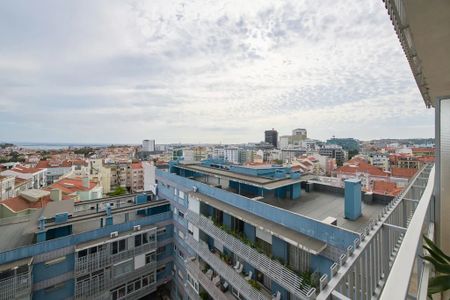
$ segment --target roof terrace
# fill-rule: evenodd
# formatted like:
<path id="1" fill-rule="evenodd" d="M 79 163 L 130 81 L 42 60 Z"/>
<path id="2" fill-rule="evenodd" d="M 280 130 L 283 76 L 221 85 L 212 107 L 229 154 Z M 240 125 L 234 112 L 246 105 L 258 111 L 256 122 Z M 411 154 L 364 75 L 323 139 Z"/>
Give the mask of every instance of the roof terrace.
<path id="1" fill-rule="evenodd" d="M 393 197 L 387 196 L 380 197 L 374 196 L 361 204 L 361 216 L 353 221 L 344 217 L 345 206 L 344 189 L 324 183 L 315 182 L 306 189 L 307 182 L 314 179 L 314 175 L 304 175 L 294 171 L 290 168 L 275 166 L 271 166 L 263 168 L 256 168 L 227 164 L 213 163 L 207 161 L 200 163 L 179 163 L 171 165 L 171 170 L 176 174 L 231 192 L 287 210 L 294 213 L 327 223 L 335 219 L 337 222 L 336 226 L 355 232 L 362 232 L 371 219 L 375 218 L 383 209 L 387 202 Z"/>

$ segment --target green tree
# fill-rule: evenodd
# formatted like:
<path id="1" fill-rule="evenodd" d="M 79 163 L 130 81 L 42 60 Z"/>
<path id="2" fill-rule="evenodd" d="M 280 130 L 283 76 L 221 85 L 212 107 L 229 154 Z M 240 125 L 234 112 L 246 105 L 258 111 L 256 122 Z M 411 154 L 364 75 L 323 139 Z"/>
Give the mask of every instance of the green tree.
<path id="1" fill-rule="evenodd" d="M 127 194 L 127 193 L 126 189 L 120 186 L 116 187 L 114 191 L 108 194 L 110 196 L 119 196 Z"/>

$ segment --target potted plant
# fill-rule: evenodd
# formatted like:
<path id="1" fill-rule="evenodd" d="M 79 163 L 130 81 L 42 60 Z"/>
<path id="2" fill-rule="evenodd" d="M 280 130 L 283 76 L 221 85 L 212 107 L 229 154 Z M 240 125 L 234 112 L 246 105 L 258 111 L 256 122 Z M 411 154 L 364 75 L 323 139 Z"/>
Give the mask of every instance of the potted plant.
<path id="1" fill-rule="evenodd" d="M 428 288 L 428 295 L 431 299 L 431 295 L 444 292 L 450 289 L 450 256 L 447 255 L 440 249 L 429 239 L 425 236 L 423 236 L 426 244 L 422 247 L 427 250 L 428 254 L 422 257 L 425 260 L 430 262 L 434 267 L 436 272 L 437 272 L 436 276 L 429 279 Z"/>

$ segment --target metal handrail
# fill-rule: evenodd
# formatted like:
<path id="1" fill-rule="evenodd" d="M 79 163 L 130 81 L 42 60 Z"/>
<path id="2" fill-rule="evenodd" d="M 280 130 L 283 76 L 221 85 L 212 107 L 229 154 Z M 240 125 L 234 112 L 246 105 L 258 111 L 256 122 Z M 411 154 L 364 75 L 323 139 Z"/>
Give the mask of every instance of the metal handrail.
<path id="1" fill-rule="evenodd" d="M 264 300 L 269 300 L 266 296 L 249 285 L 247 281 L 234 270 L 215 255 L 211 253 L 206 243 L 199 241 L 194 240 L 189 234 L 186 239 L 186 243 L 207 263 L 214 269 L 218 272 L 221 277 L 232 285 L 241 294 L 247 299 Z"/>
<path id="2" fill-rule="evenodd" d="M 387 280 L 380 299 L 405 299 L 408 293 L 410 279 L 416 258 L 416 251 L 412 251 L 412 249 L 417 249 L 422 238 L 422 229 L 433 194 L 435 171 L 434 165 L 433 167 L 427 184 L 406 232 L 396 258 L 391 269 L 391 274 L 395 274 L 395 277 L 389 276 Z"/>
<path id="3" fill-rule="evenodd" d="M 303 278 L 302 278 L 277 261 L 273 260 L 249 246 L 243 243 L 243 242 L 215 226 L 213 222 L 207 218 L 199 215 L 194 212 L 189 210 L 186 215 L 186 219 L 207 233 L 211 235 L 241 258 L 268 276 L 272 280 L 276 281 L 281 286 L 285 288 L 290 292 L 301 299 L 315 299 L 315 289 L 304 282 Z"/>

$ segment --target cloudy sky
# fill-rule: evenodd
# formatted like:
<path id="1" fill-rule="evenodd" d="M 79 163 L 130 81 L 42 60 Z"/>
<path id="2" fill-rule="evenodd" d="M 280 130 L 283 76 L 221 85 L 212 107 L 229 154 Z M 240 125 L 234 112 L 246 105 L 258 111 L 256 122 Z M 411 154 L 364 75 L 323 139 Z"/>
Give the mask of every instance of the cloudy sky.
<path id="1" fill-rule="evenodd" d="M 62 1 L 35 1 L 5 0 L 0 2 L 0 141 L 115 143 L 138 142 L 145 138 L 155 138 L 159 143 L 180 142 L 228 142 L 262 141 L 264 129 L 276 128 L 282 136 L 297 127 L 307 128 L 310 137 L 324 139 L 331 136 L 367 139 L 389 137 L 433 137 L 433 110 L 426 109 L 381 0 L 347 1 L 323 0 L 261 1 L 257 0 L 208 1 L 158 1 L 100 1 L 84 0 Z"/>

